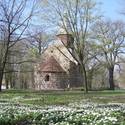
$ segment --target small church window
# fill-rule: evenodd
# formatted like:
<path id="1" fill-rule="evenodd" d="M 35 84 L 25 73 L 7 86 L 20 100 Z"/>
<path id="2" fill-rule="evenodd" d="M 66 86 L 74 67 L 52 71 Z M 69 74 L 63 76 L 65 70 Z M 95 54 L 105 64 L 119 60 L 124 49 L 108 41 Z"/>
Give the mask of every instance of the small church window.
<path id="1" fill-rule="evenodd" d="M 48 75 L 45 76 L 45 81 L 49 81 L 50 80 L 50 76 Z"/>

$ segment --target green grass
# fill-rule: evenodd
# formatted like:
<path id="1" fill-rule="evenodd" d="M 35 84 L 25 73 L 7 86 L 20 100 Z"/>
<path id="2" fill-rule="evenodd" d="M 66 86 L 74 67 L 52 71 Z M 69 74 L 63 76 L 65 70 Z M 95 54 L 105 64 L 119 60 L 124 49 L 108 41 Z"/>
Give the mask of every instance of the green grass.
<path id="1" fill-rule="evenodd" d="M 108 90 L 104 91 L 92 91 L 85 95 L 83 91 L 40 91 L 22 90 L 5 90 L 0 93 L 0 101 L 19 103 L 29 104 L 42 105 L 66 105 L 73 102 L 85 100 L 89 100 L 93 102 L 100 103 L 125 103 L 125 90 L 118 90 L 112 91 Z"/>

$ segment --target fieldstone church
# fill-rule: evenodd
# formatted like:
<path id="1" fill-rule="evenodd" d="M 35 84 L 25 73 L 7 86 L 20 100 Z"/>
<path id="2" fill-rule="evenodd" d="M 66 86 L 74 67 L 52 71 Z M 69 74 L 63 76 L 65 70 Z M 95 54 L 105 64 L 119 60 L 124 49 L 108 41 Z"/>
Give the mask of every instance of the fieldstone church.
<path id="1" fill-rule="evenodd" d="M 63 89 L 71 87 L 78 87 L 82 86 L 83 81 L 79 71 L 79 68 L 76 62 L 72 57 L 65 46 L 64 45 L 68 46 L 69 43 L 68 42 L 73 39 L 71 35 L 66 33 L 67 32 L 59 32 L 61 33 L 57 35 L 57 39 L 56 39 L 54 44 L 49 46 L 49 48 L 45 51 L 43 56 L 44 60 L 42 63 L 38 64 L 37 69 L 35 72 L 35 89 L 40 90 L 54 90 Z M 64 44 L 62 42 L 63 40 Z"/>
<path id="2" fill-rule="evenodd" d="M 60 28 L 59 32 L 56 37 L 54 44 L 50 45 L 46 51 L 44 52 L 42 60 L 44 60 L 35 67 L 34 78 L 35 83 L 34 86 L 36 90 L 59 90 L 69 88 L 75 88 L 83 86 L 83 78 L 81 74 L 80 73 L 79 67 L 77 63 L 68 51 L 66 47 L 67 45 L 67 48 L 69 44 L 73 39 L 73 38 L 71 34 L 67 34 L 65 30 Z M 95 81 L 93 82 L 91 87 L 94 88 L 106 88 L 107 86 L 107 84 L 99 84 L 102 83 L 102 79 L 105 79 L 105 77 L 100 75 L 94 79 Z M 63 40 L 63 44 L 62 42 Z"/>

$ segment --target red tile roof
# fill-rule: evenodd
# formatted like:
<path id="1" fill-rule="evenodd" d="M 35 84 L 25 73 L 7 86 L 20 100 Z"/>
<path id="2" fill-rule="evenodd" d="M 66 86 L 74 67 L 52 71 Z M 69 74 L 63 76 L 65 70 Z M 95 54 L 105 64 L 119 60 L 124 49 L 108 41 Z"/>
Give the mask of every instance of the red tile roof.
<path id="1" fill-rule="evenodd" d="M 64 70 L 52 55 L 49 59 L 48 57 L 48 60 L 40 65 L 41 70 L 39 71 L 44 72 L 52 72 L 61 73 L 66 72 Z"/>

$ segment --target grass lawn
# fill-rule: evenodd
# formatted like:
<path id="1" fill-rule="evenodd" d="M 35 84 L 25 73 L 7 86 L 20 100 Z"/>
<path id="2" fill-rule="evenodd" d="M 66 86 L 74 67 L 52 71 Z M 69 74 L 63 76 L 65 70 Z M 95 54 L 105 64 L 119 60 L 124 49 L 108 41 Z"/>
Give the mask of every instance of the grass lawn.
<path id="1" fill-rule="evenodd" d="M 85 95 L 83 91 L 39 91 L 21 90 L 5 90 L 0 93 L 0 102 L 9 102 L 20 103 L 29 104 L 42 105 L 40 106 L 47 105 L 66 105 L 73 102 L 78 102 L 84 100 L 86 100 L 98 103 L 125 103 L 125 90 L 119 90 L 111 91 L 107 90 L 103 91 L 92 91 Z"/>
<path id="2" fill-rule="evenodd" d="M 5 90 L 0 93 L 0 125 L 125 125 L 125 90 L 105 91 L 92 91 L 85 95 L 83 91 L 41 91 L 19 90 Z M 28 104 L 34 104 L 32 105 L 26 105 Z"/>

